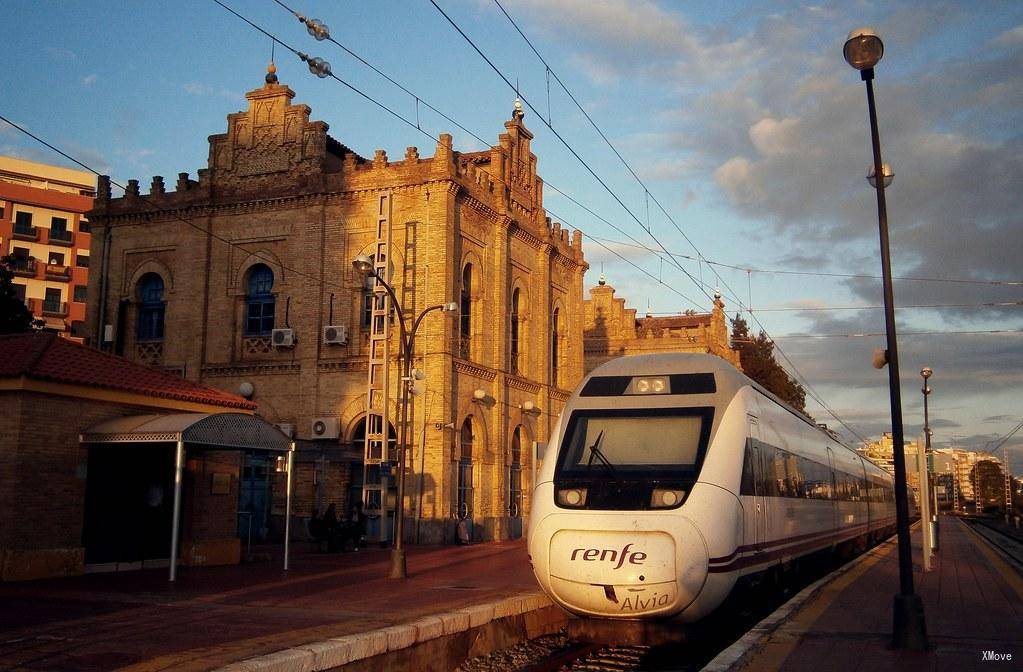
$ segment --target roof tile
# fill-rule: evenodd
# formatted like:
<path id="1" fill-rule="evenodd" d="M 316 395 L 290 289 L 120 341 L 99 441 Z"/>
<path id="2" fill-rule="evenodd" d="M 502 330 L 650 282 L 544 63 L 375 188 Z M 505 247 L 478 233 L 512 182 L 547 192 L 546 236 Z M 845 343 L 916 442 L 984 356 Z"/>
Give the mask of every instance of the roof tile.
<path id="1" fill-rule="evenodd" d="M 25 377 L 38 380 L 115 390 L 162 398 L 234 408 L 255 410 L 257 405 L 239 396 L 193 383 L 161 370 L 144 366 L 111 354 L 61 338 L 51 333 L 30 333 L 0 336 L 0 378 Z"/>

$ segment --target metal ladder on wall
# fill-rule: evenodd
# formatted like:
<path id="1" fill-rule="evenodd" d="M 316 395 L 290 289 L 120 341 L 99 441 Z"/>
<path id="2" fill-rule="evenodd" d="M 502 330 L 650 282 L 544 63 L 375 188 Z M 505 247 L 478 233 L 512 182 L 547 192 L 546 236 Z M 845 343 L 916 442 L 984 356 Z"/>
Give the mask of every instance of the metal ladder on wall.
<path id="1" fill-rule="evenodd" d="M 390 358 L 389 354 L 390 320 L 392 308 L 390 296 L 378 279 L 374 278 L 373 301 L 370 315 L 366 415 L 366 427 L 363 474 L 363 504 L 367 522 L 367 540 L 371 542 L 387 542 L 393 534 L 393 509 L 389 507 L 390 467 L 394 462 L 390 453 L 388 407 Z M 378 195 L 376 219 L 376 236 L 372 257 L 376 273 L 390 283 L 391 219 L 391 191 Z"/>

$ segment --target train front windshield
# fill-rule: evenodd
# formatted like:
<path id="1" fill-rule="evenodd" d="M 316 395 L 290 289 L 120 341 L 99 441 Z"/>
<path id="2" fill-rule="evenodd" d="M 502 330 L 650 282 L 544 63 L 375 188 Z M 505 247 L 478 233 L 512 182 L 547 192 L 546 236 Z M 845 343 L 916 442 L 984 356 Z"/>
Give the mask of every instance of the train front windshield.
<path id="1" fill-rule="evenodd" d="M 601 474 L 613 477 L 697 476 L 705 451 L 712 421 L 712 409 L 706 408 L 660 409 L 608 409 L 575 411 L 571 416 L 559 460 L 558 473 L 566 478 L 590 477 Z"/>

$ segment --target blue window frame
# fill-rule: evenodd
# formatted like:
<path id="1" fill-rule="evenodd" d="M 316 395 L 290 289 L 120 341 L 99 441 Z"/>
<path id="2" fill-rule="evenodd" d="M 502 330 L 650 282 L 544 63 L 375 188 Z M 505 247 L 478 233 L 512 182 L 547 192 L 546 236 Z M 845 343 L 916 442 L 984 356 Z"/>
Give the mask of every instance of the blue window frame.
<path id="1" fill-rule="evenodd" d="M 248 289 L 246 297 L 246 311 L 245 336 L 262 336 L 269 335 L 274 327 L 275 305 L 275 298 L 272 292 L 274 278 L 272 270 L 264 264 L 257 264 L 250 269 L 248 277 Z"/>
<path id="2" fill-rule="evenodd" d="M 163 300 L 164 281 L 157 273 L 148 273 L 141 278 L 138 287 L 139 299 L 140 303 L 136 336 L 138 341 L 162 341 L 164 337 L 165 304 Z"/>

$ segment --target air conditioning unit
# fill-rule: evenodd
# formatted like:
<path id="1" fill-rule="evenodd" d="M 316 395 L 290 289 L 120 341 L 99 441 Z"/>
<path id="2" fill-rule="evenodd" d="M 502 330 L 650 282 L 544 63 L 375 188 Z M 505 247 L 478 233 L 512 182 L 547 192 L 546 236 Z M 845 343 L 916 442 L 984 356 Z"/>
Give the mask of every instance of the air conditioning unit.
<path id="1" fill-rule="evenodd" d="M 294 436 L 294 425 L 291 423 L 280 423 L 275 425 L 280 431 L 290 438 Z"/>
<path id="2" fill-rule="evenodd" d="M 328 325 L 323 328 L 323 342 L 326 344 L 333 344 L 344 345 L 348 343 L 348 330 L 346 325 Z"/>
<path id="3" fill-rule="evenodd" d="M 294 331 L 293 329 L 285 328 L 280 329 L 273 329 L 271 332 L 271 342 L 274 347 L 282 348 L 294 346 L 296 341 Z"/>
<path id="4" fill-rule="evenodd" d="M 340 434 L 340 425 L 338 417 L 320 417 L 312 419 L 311 426 L 311 437 L 314 439 L 337 439 Z"/>

